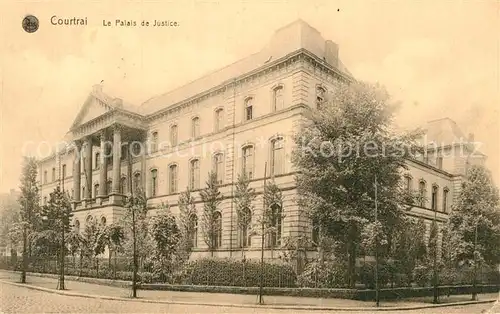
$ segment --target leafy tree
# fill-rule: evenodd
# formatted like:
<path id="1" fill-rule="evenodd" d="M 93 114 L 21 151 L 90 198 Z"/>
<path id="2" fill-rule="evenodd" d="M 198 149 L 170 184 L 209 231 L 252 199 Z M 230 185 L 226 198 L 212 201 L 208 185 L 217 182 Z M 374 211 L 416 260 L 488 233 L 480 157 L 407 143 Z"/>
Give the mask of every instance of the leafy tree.
<path id="1" fill-rule="evenodd" d="M 86 222 L 82 237 L 82 242 L 84 255 L 91 261 L 95 262 L 97 273 L 99 269 L 99 263 L 98 256 L 104 252 L 107 241 L 107 232 L 106 228 L 103 224 L 93 217 L 89 216 Z"/>
<path id="2" fill-rule="evenodd" d="M 384 88 L 359 82 L 347 84 L 338 82 L 334 88 L 335 92 L 319 110 L 313 110 L 307 117 L 294 139 L 295 147 L 292 159 L 298 171 L 296 178 L 299 204 L 321 227 L 325 235 L 330 236 L 339 244 L 336 249 L 337 256 L 345 259 L 348 265 L 349 286 L 355 287 L 355 265 L 362 239 L 361 235 L 368 223 L 374 221 L 374 178 L 378 178 L 378 218 L 388 242 L 387 248 L 391 247 L 392 235 L 398 226 L 408 206 L 404 205 L 407 198 L 402 186 L 401 169 L 407 168 L 405 161 L 414 152 L 419 150 L 416 141 L 421 132 L 401 134 L 393 130 L 391 126 L 396 106 L 391 100 Z"/>
<path id="3" fill-rule="evenodd" d="M 249 181 L 247 176 L 245 172 L 241 173 L 238 177 L 235 188 L 235 196 L 234 198 L 237 215 L 237 224 L 240 231 L 246 231 L 241 233 L 241 237 L 245 237 L 245 239 L 240 239 L 240 241 L 244 241 L 246 242 L 252 231 L 250 230 L 255 208 L 253 203 L 256 197 L 255 190 L 249 187 Z M 245 252 L 243 244 L 242 247 L 243 256 L 245 257 Z"/>
<path id="4" fill-rule="evenodd" d="M 273 179 L 271 182 L 267 183 L 264 189 L 264 201 L 265 205 L 262 216 L 260 218 L 264 228 L 264 235 L 267 239 L 268 245 L 271 249 L 271 257 L 273 254 L 272 248 L 277 245 L 281 245 L 281 232 L 280 228 L 282 227 L 282 222 L 284 218 L 283 209 L 283 197 L 282 192 L 274 181 Z"/>
<path id="5" fill-rule="evenodd" d="M 114 273 L 114 277 L 116 277 L 117 263 L 117 254 L 123 250 L 123 244 L 125 239 L 125 235 L 123 226 L 117 223 L 114 223 L 107 227 L 107 244 L 110 250 L 110 258 L 112 253 L 114 257 L 114 265 L 113 269 Z"/>
<path id="6" fill-rule="evenodd" d="M 76 256 L 78 252 L 81 252 L 82 244 L 82 240 L 83 242 L 82 236 L 76 230 L 72 230 L 68 236 L 67 242 L 69 246 L 69 252 L 71 255 L 73 259 L 73 265 L 75 268 L 76 264 Z"/>
<path id="7" fill-rule="evenodd" d="M 188 187 L 185 191 L 180 194 L 179 201 L 179 207 L 180 215 L 179 213 L 180 244 L 179 253 L 183 261 L 188 261 L 190 253 L 194 244 L 194 240 L 193 237 L 196 236 L 195 231 L 197 220 L 197 216 L 196 207 L 194 203 L 194 199 Z"/>
<path id="8" fill-rule="evenodd" d="M 151 234 L 155 244 L 152 258 L 153 264 L 153 271 L 163 282 L 167 282 L 170 279 L 175 267 L 177 261 L 176 258 L 177 254 L 176 253 L 177 246 L 179 242 L 181 234 L 174 217 L 171 213 L 168 207 L 160 209 L 156 216 L 153 217 L 151 221 Z"/>
<path id="9" fill-rule="evenodd" d="M 222 196 L 219 190 L 217 182 L 217 174 L 211 171 L 208 176 L 209 177 L 206 183 L 206 187 L 199 192 L 203 203 L 203 213 L 201 222 L 204 241 L 210 250 L 212 257 L 214 251 L 218 245 L 218 236 L 221 231 L 217 220 L 219 211 L 219 206 L 222 200 Z"/>
<path id="10" fill-rule="evenodd" d="M 19 225 L 20 234 L 16 232 L 17 227 L 21 222 L 20 211 L 20 207 L 17 201 L 17 197 L 9 195 L 2 199 L 0 205 L 0 245 L 5 246 L 9 245 L 12 247 L 17 247 L 22 239 L 22 229 Z"/>
<path id="11" fill-rule="evenodd" d="M 450 224 L 451 241 L 453 244 L 451 255 L 453 260 L 459 263 L 473 264 L 474 260 L 474 246 L 476 249 L 476 261 L 479 263 L 485 263 L 492 266 L 500 263 L 500 225 L 499 196 L 498 189 L 492 181 L 490 172 L 483 166 L 474 165 L 468 170 L 466 179 L 462 184 L 460 193 L 451 213 L 449 218 Z M 477 246 L 474 245 L 477 236 Z"/>

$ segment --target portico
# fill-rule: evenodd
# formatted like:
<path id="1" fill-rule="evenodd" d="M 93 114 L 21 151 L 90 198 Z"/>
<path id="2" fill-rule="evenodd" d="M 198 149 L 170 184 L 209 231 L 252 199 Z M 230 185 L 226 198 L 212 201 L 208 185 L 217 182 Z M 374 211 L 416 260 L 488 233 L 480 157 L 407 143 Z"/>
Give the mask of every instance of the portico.
<path id="1" fill-rule="evenodd" d="M 73 174 L 73 195 L 74 209 L 92 208 L 98 206 L 115 205 L 122 206 L 127 192 L 127 182 L 122 180 L 122 173 L 127 173 L 130 165 L 143 155 L 143 149 L 146 138 L 146 129 L 140 116 L 123 109 L 120 99 L 107 99 L 101 94 L 99 87 L 95 87 L 74 123 L 71 132 L 75 148 Z"/>

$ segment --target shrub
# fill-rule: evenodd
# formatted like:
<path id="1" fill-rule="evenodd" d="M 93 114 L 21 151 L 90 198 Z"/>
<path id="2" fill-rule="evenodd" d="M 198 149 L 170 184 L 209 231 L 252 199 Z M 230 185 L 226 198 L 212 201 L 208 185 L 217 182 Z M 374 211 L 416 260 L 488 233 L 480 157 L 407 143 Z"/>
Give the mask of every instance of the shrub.
<path id="1" fill-rule="evenodd" d="M 179 272 L 174 280 L 183 284 L 194 285 L 235 286 L 256 287 L 260 285 L 260 277 L 261 267 L 260 262 L 252 260 L 245 261 L 229 259 L 206 258 L 195 261 L 188 262 L 183 271 Z M 287 264 L 277 263 L 264 263 L 263 280 L 264 287 L 294 287 L 296 284 L 296 276 L 295 272 L 291 266 Z"/>
<path id="2" fill-rule="evenodd" d="M 303 287 L 318 288 L 332 288 L 345 287 L 347 280 L 347 275 L 346 268 L 345 264 L 340 262 L 334 261 L 330 261 L 322 263 L 322 264 L 316 261 L 307 264 L 304 270 L 300 275 L 298 279 L 299 285 Z"/>
<path id="3" fill-rule="evenodd" d="M 358 282 L 364 284 L 365 288 L 371 289 L 375 289 L 375 273 L 376 269 L 374 263 L 366 263 L 360 267 L 357 273 L 358 275 Z M 384 287 L 389 283 L 390 279 L 394 279 L 393 272 L 394 274 L 394 267 L 392 263 L 386 262 L 380 262 L 378 269 L 378 281 L 379 287 Z"/>
<path id="4" fill-rule="evenodd" d="M 428 286 L 430 283 L 431 278 L 432 274 L 432 269 L 431 269 L 426 265 L 417 265 L 414 270 L 414 281 L 418 286 L 423 287 Z"/>

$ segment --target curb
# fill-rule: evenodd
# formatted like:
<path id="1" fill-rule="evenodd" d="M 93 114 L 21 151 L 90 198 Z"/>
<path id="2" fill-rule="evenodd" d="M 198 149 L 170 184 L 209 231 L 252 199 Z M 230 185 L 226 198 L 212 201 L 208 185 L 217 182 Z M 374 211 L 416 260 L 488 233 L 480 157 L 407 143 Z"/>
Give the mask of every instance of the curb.
<path id="1" fill-rule="evenodd" d="M 0 280 L 1 283 L 29 289 L 42 291 L 55 294 L 70 296 L 106 300 L 136 302 L 161 304 L 182 305 L 210 306 L 215 307 L 249 308 L 292 310 L 329 311 L 405 311 L 432 308 L 449 307 L 454 306 L 476 304 L 493 303 L 498 300 L 494 299 L 477 301 L 468 301 L 439 304 L 430 304 L 414 306 L 398 307 L 387 307 L 383 308 L 369 307 L 324 307 L 320 306 L 266 305 L 219 303 L 203 303 L 193 302 L 171 301 L 167 301 L 148 299 L 136 299 L 120 297 L 93 295 L 53 289 L 12 282 L 3 280 Z"/>

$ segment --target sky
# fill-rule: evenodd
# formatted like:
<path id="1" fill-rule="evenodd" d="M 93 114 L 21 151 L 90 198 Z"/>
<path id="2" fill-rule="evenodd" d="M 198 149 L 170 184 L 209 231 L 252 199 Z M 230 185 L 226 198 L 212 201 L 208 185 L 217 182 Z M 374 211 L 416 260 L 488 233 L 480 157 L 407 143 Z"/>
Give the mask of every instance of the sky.
<path id="1" fill-rule="evenodd" d="M 357 79 L 384 84 L 395 100 L 402 101 L 395 123 L 406 128 L 419 126 L 430 120 L 448 117 L 456 121 L 465 134 L 474 133 L 476 141 L 482 142 L 481 151 L 489 156 L 487 164 L 496 182 L 500 182 L 499 108 L 500 100 L 499 75 L 500 1 L 337 1 L 333 0 L 243 1 L 232 0 L 206 1 L 24 1 L 3 0 L 0 4 L 0 168 L 0 193 L 18 187 L 22 155 L 30 152 L 31 143 L 46 142 L 55 143 L 64 137 L 93 85 L 103 81 L 104 92 L 136 105 L 258 51 L 266 44 L 275 30 L 299 18 L 319 30 L 325 39 L 331 39 L 339 45 L 340 58 Z M 176 28 L 102 27 L 102 20 L 171 20 L 180 23 Z M 64 18 L 87 18 L 88 26 L 52 26 L 49 21 L 53 15 Z M 26 14 L 34 14 L 40 21 L 39 31 L 30 34 L 22 29 L 21 22 Z"/>

